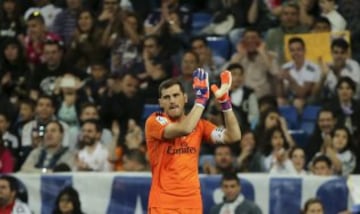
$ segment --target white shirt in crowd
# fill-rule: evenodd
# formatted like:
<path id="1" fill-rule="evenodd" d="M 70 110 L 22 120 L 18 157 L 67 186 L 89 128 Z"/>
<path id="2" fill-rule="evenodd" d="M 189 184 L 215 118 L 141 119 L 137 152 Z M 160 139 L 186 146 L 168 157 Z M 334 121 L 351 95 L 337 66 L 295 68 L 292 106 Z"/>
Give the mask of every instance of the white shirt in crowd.
<path id="1" fill-rule="evenodd" d="M 12 214 L 32 214 L 31 210 L 30 209 L 27 204 L 26 204 L 20 200 L 18 199 L 16 199 L 15 202 L 12 212 Z"/>
<path id="2" fill-rule="evenodd" d="M 298 71 L 293 61 L 286 63 L 282 66 L 282 69 L 286 70 L 288 69 L 291 76 L 297 83 L 298 85 L 302 86 L 307 82 L 309 82 L 314 83 L 319 82 L 321 75 L 321 71 L 319 67 L 319 66 L 314 63 L 307 60 L 305 60 L 304 64 Z M 288 84 L 288 81 L 286 81 L 285 84 Z"/>
<path id="3" fill-rule="evenodd" d="M 339 11 L 334 10 L 326 14 L 323 13 L 322 16 L 328 19 L 331 24 L 331 28 L 332 32 L 344 31 L 346 28 L 347 23 L 345 19 L 337 12 Z"/>
<path id="4" fill-rule="evenodd" d="M 358 86 L 360 83 L 360 68 L 359 63 L 352 59 L 347 59 L 345 63 L 345 64 L 344 68 L 340 71 L 339 76 L 342 77 L 347 77 L 351 78 Z M 337 84 L 338 83 L 338 79 L 334 72 L 331 70 L 330 70 L 326 77 L 326 79 L 324 85 L 326 87 L 331 91 L 334 92 Z"/>
<path id="5" fill-rule="evenodd" d="M 44 18 L 46 27 L 50 29 L 52 28 L 54 21 L 56 17 L 62 10 L 61 8 L 56 7 L 52 4 L 48 4 L 40 8 L 38 7 L 33 7 L 29 8 L 25 13 L 24 18 L 26 21 L 28 18 L 33 12 L 40 11 L 40 12 L 43 17 Z"/>
<path id="6" fill-rule="evenodd" d="M 107 149 L 99 142 L 97 142 L 95 148 L 92 153 L 89 153 L 89 152 L 86 147 L 79 151 L 78 156 L 79 160 L 85 163 L 94 171 L 111 171 L 111 166 L 108 160 L 109 156 L 109 153 Z"/>
<path id="7" fill-rule="evenodd" d="M 220 211 L 220 214 L 224 214 L 235 213 L 236 208 L 243 202 L 245 198 L 244 197 L 242 194 L 239 194 L 239 195 L 233 202 L 229 203 L 225 203 L 222 207 Z"/>

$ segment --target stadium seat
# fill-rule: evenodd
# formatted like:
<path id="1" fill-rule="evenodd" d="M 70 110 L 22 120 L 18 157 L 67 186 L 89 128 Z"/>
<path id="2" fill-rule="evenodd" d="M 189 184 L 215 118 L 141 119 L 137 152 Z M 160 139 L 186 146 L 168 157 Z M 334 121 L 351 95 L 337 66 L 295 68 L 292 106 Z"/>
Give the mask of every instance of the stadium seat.
<path id="1" fill-rule="evenodd" d="M 145 104 L 142 116 L 142 120 L 144 120 L 144 122 L 147 118 L 149 116 L 154 112 L 159 111 L 161 110 L 160 106 L 157 104 Z"/>
<path id="2" fill-rule="evenodd" d="M 314 130 L 316 125 L 318 112 L 319 112 L 321 108 L 320 106 L 312 105 L 307 105 L 309 106 L 305 106 L 301 118 L 301 123 L 300 128 L 303 130 L 308 134 L 312 134 Z"/>
<path id="3" fill-rule="evenodd" d="M 215 55 L 223 57 L 224 59 L 228 59 L 230 56 L 231 47 L 230 42 L 228 38 L 224 36 L 207 36 L 206 39 L 210 47 Z"/>
<path id="4" fill-rule="evenodd" d="M 316 105 L 307 105 L 303 110 L 302 116 L 302 120 L 305 121 L 316 121 L 317 119 L 318 112 L 320 111 L 321 107 Z"/>
<path id="5" fill-rule="evenodd" d="M 289 106 L 281 106 L 278 108 L 281 115 L 282 116 L 285 118 L 287 123 L 288 123 L 288 127 L 291 129 L 297 129 L 299 128 L 299 124 L 298 115 L 296 108 L 293 106 L 287 105 Z"/>
<path id="6" fill-rule="evenodd" d="M 305 131 L 301 130 L 289 130 L 289 132 L 292 137 L 296 143 L 297 146 L 303 148 L 305 148 L 307 144 L 308 135 Z"/>
<path id="7" fill-rule="evenodd" d="M 212 19 L 212 15 L 208 13 L 202 12 L 192 13 L 192 19 L 191 30 L 193 35 L 195 35 L 199 33 L 203 28 L 210 24 Z"/>
<path id="8" fill-rule="evenodd" d="M 316 122 L 314 121 L 302 121 L 300 127 L 300 129 L 304 131 L 307 135 L 311 135 L 313 132 L 315 128 Z"/>

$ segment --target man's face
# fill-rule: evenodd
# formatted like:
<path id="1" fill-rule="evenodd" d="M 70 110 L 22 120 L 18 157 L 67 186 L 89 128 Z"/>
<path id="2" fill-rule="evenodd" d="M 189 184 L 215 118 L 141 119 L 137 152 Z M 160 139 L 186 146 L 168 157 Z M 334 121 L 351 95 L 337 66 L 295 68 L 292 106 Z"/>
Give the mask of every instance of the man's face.
<path id="1" fill-rule="evenodd" d="M 286 6 L 284 7 L 283 7 L 280 19 L 281 19 L 281 25 L 284 27 L 288 28 L 295 27 L 299 22 L 299 14 L 297 10 L 294 7 Z"/>
<path id="2" fill-rule="evenodd" d="M 322 22 L 317 22 L 313 27 L 312 32 L 315 33 L 320 33 L 331 32 L 331 27 L 328 23 Z"/>
<path id="3" fill-rule="evenodd" d="M 2 133 L 6 132 L 9 126 L 9 124 L 7 118 L 5 116 L 0 114 L 0 132 Z"/>
<path id="4" fill-rule="evenodd" d="M 292 58 L 295 62 L 303 62 L 305 58 L 305 49 L 303 45 L 299 42 L 294 42 L 289 45 L 289 48 L 290 54 Z"/>
<path id="5" fill-rule="evenodd" d="M 242 42 L 244 46 L 248 52 L 255 52 L 257 49 L 261 41 L 261 39 L 258 33 L 254 31 L 247 31 L 243 37 Z"/>
<path id="6" fill-rule="evenodd" d="M 44 98 L 40 98 L 37 103 L 36 110 L 37 115 L 40 119 L 47 120 L 51 117 L 53 116 L 54 112 L 54 108 L 51 101 L 48 99 Z"/>
<path id="7" fill-rule="evenodd" d="M 160 105 L 168 116 L 173 119 L 177 119 L 184 115 L 184 106 L 187 101 L 187 96 L 180 90 L 180 86 L 178 85 L 174 85 L 170 87 L 161 91 L 161 96 L 159 99 L 159 103 Z"/>
<path id="8" fill-rule="evenodd" d="M 339 47 L 335 47 L 337 46 L 333 47 L 332 52 L 331 50 L 333 61 L 335 66 L 341 67 L 345 66 L 346 59 L 348 58 L 348 52 L 343 49 Z"/>
<path id="9" fill-rule="evenodd" d="M 321 161 L 317 162 L 314 166 L 314 173 L 315 175 L 324 176 L 331 176 L 332 174 L 331 170 L 328 165 L 327 165 L 325 161 Z"/>
<path id="10" fill-rule="evenodd" d="M 27 21 L 27 26 L 28 34 L 31 38 L 35 38 L 40 37 L 44 32 L 45 34 L 45 28 L 44 24 L 39 21 L 40 20 L 34 19 L 32 20 Z"/>
<path id="11" fill-rule="evenodd" d="M 118 9 L 119 5 L 119 4 L 118 0 L 104 0 L 103 3 L 103 10 L 106 10 L 113 13 L 114 12 Z"/>
<path id="12" fill-rule="evenodd" d="M 335 118 L 333 116 L 332 112 L 328 112 L 324 111 L 325 112 L 321 112 L 318 119 L 318 124 L 321 131 L 326 134 L 330 134 L 333 129 L 335 125 Z"/>
<path id="13" fill-rule="evenodd" d="M 151 38 L 144 40 L 144 48 L 143 46 L 144 50 L 142 51 L 146 51 L 148 54 L 150 58 L 155 57 L 159 54 L 160 50 L 160 48 L 157 44 L 155 40 Z"/>
<path id="14" fill-rule="evenodd" d="M 48 44 L 44 46 L 44 58 L 46 63 L 50 66 L 59 65 L 61 62 L 63 54 L 61 49 L 55 44 Z"/>
<path id="15" fill-rule="evenodd" d="M 187 76 L 191 76 L 194 71 L 198 66 L 198 65 L 195 55 L 191 53 L 185 53 L 183 57 L 181 67 L 182 65 L 182 71 L 183 75 Z"/>
<path id="16" fill-rule="evenodd" d="M 80 8 L 82 3 L 81 4 L 81 0 L 69 0 L 65 1 L 67 2 L 67 7 L 72 10 L 77 9 L 79 9 Z"/>
<path id="17" fill-rule="evenodd" d="M 226 201 L 234 201 L 238 196 L 241 190 L 241 188 L 239 184 L 238 185 L 238 181 L 234 180 L 224 180 L 222 183 L 222 190 L 224 193 Z"/>
<path id="18" fill-rule="evenodd" d="M 232 75 L 232 79 L 231 90 L 237 89 L 239 87 L 243 85 L 244 79 L 243 71 L 239 68 L 235 68 L 231 70 L 230 70 Z"/>
<path id="19" fill-rule="evenodd" d="M 25 121 L 30 120 L 33 116 L 34 113 L 32 107 L 28 104 L 22 103 L 20 106 L 19 114 L 23 121 Z"/>
<path id="20" fill-rule="evenodd" d="M 19 51 L 17 46 L 13 44 L 8 44 L 10 45 L 7 45 L 4 51 L 5 56 L 8 61 L 15 61 L 17 58 L 19 54 Z"/>
<path id="21" fill-rule="evenodd" d="M 83 121 L 90 119 L 98 119 L 99 116 L 98 113 L 97 109 L 93 106 L 89 106 L 89 107 L 84 108 L 81 113 L 80 118 Z"/>
<path id="22" fill-rule="evenodd" d="M 231 167 L 233 163 L 232 155 L 231 152 L 230 148 L 226 147 L 220 147 L 215 150 L 215 165 L 221 169 L 226 169 Z"/>
<path id="23" fill-rule="evenodd" d="M 90 123 L 85 123 L 82 128 L 82 140 L 85 145 L 90 145 L 90 146 L 96 143 L 100 138 L 100 134 L 101 133 L 97 132 L 96 127 L 94 124 Z"/>
<path id="24" fill-rule="evenodd" d="M 190 45 L 192 46 L 192 50 L 196 53 L 197 53 L 200 59 L 203 60 L 207 55 L 209 51 L 209 49 L 206 45 L 202 40 L 196 40 Z"/>
<path id="25" fill-rule="evenodd" d="M 45 146 L 48 147 L 56 147 L 60 144 L 62 143 L 62 139 L 63 135 L 61 132 L 59 127 L 58 124 L 54 123 L 50 123 L 46 126 L 44 138 Z"/>
<path id="26" fill-rule="evenodd" d="M 8 181 L 3 179 L 0 179 L 0 207 L 3 207 L 12 202 L 15 198 L 15 191 L 11 191 L 10 186 Z"/>
<path id="27" fill-rule="evenodd" d="M 322 205 L 319 203 L 315 203 L 311 204 L 308 208 L 308 209 L 305 214 L 323 214 L 324 212 Z"/>
<path id="28" fill-rule="evenodd" d="M 130 98 L 135 96 L 138 90 L 139 82 L 138 80 L 130 75 L 126 75 L 123 79 L 121 83 L 122 88 L 122 92 L 124 93 L 126 97 Z"/>

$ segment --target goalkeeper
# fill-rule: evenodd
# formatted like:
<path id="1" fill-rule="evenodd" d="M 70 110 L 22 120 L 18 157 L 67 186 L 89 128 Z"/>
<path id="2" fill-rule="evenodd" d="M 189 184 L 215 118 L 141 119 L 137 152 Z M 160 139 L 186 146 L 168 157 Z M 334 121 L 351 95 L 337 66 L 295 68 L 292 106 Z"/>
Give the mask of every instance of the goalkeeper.
<path id="1" fill-rule="evenodd" d="M 200 191 L 200 184 L 198 174 L 198 165 L 200 145 L 203 140 L 215 144 L 232 143 L 240 140 L 241 136 L 239 125 L 233 112 L 229 95 L 229 91 L 231 84 L 231 74 L 228 70 L 221 73 L 221 84 L 220 89 L 215 85 L 211 85 L 211 89 L 221 106 L 225 122 L 225 128 L 220 128 L 209 122 L 201 118 L 210 94 L 208 79 L 208 75 L 203 69 L 199 68 L 193 72 L 193 86 L 196 96 L 195 104 L 189 114 L 185 115 L 184 106 L 187 101 L 187 96 L 184 92 L 184 89 L 180 82 L 174 79 L 163 81 L 159 87 L 159 103 L 163 110 L 163 112 L 152 113 L 147 120 L 145 126 L 146 142 L 148 149 L 148 153 L 152 174 L 152 182 L 149 196 L 148 211 L 149 214 L 175 213 L 185 214 L 202 214 L 202 203 Z"/>

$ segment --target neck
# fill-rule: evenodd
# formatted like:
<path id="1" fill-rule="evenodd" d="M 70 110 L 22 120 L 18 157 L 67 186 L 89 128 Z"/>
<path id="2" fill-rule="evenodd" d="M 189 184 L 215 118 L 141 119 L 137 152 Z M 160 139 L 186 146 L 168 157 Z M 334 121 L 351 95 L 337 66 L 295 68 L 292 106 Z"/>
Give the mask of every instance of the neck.
<path id="1" fill-rule="evenodd" d="M 298 61 L 296 61 L 294 62 L 297 70 L 301 69 L 303 66 L 305 61 L 306 60 L 302 59 Z"/>
<path id="2" fill-rule="evenodd" d="M 351 99 L 343 99 L 345 100 L 340 100 L 341 104 L 345 106 L 350 106 L 351 104 Z"/>
<path id="3" fill-rule="evenodd" d="M 57 64 L 48 64 L 47 66 L 49 70 L 53 70 L 57 69 L 60 65 L 60 63 L 55 63 Z"/>
<path id="4" fill-rule="evenodd" d="M 97 140 L 94 144 L 90 145 L 86 145 L 86 147 L 85 147 L 88 152 L 92 153 L 95 149 L 98 143 Z"/>
<path id="5" fill-rule="evenodd" d="M 48 153 L 55 154 L 61 147 L 61 142 L 59 143 L 55 146 L 46 147 L 46 152 Z"/>

